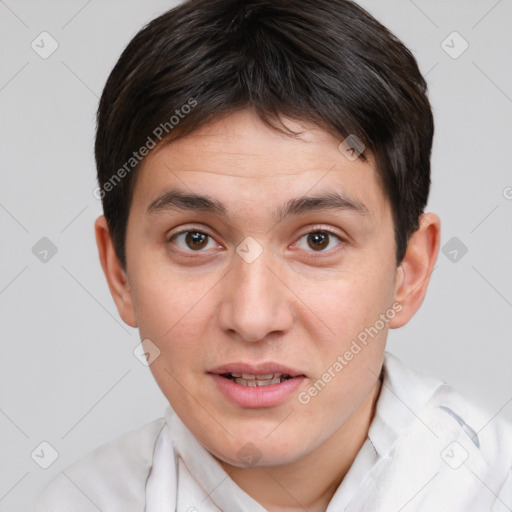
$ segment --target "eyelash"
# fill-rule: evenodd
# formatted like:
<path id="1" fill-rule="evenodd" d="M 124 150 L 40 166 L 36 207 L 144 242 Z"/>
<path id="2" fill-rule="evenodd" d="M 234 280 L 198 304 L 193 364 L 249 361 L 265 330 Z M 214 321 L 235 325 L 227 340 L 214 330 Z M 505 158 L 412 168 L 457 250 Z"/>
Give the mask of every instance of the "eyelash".
<path id="1" fill-rule="evenodd" d="M 326 234 L 328 237 L 337 239 L 338 243 L 334 248 L 327 250 L 321 250 L 317 251 L 311 250 L 305 250 L 306 253 L 310 253 L 322 255 L 324 254 L 331 255 L 338 252 L 337 248 L 345 241 L 340 235 L 328 229 L 318 226 L 319 227 L 313 226 L 310 230 L 303 234 L 298 238 L 296 243 L 309 235 L 319 233 Z M 170 235 L 167 239 L 168 243 L 173 243 L 178 236 L 190 233 L 197 233 L 202 234 L 208 237 L 212 240 L 215 240 L 213 236 L 201 229 L 190 228 Z M 190 250 L 179 249 L 180 252 L 187 253 L 198 253 L 207 252 L 204 250 Z M 323 256 L 313 256 L 309 255 L 307 256 L 317 258 Z"/>

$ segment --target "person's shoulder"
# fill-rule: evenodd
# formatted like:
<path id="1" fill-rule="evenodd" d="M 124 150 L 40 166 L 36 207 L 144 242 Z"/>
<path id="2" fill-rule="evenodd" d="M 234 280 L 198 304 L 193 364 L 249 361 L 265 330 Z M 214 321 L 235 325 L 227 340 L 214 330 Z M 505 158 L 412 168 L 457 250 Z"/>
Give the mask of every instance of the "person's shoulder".
<path id="1" fill-rule="evenodd" d="M 512 424 L 502 419 L 497 411 L 493 414 L 460 393 L 444 381 L 413 369 L 403 363 L 393 355 L 386 353 L 386 369 L 391 386 L 401 394 L 401 398 L 414 405 L 413 409 L 421 416 L 429 419 L 433 427 L 437 427 L 441 430 L 451 427 L 459 431 L 462 439 L 466 439 L 480 451 L 486 459 L 491 460 L 498 457 L 508 461 L 508 467 L 512 467 Z"/>
<path id="2" fill-rule="evenodd" d="M 58 512 L 62 511 L 87 512 L 101 510 L 129 512 L 143 511 L 145 499 L 145 484 L 152 466 L 155 445 L 165 423 L 165 418 L 158 418 L 139 428 L 126 433 L 121 436 L 98 447 L 62 471 L 52 480 L 38 497 L 34 512 Z"/>
<path id="3" fill-rule="evenodd" d="M 458 449 L 461 445 L 469 451 L 468 445 L 480 455 L 482 466 L 487 466 L 495 474 L 510 475 L 512 468 L 512 424 L 505 420 L 500 415 L 501 410 L 493 412 L 487 410 L 445 383 L 436 392 L 428 403 L 430 415 L 433 420 L 438 419 L 438 424 L 450 425 L 455 429 L 460 429 L 460 434 L 453 447 Z M 465 458 L 467 453 L 462 453 L 460 457 Z M 474 461 L 468 461 L 470 468 Z M 448 448 L 446 456 L 452 452 Z"/>
<path id="4" fill-rule="evenodd" d="M 502 504 L 512 505 L 512 425 L 501 418 L 498 411 L 490 412 L 469 400 L 443 381 L 412 369 L 390 354 L 386 354 L 383 385 L 377 406 L 376 419 L 369 433 L 371 441 L 381 458 L 381 464 L 376 466 L 374 478 L 386 484 L 377 492 L 380 502 L 388 505 L 415 497 L 410 506 L 416 510 L 427 511 L 450 510 L 454 511 L 479 510 L 499 511 L 503 509 Z M 384 505 L 379 510 L 387 509 Z"/>

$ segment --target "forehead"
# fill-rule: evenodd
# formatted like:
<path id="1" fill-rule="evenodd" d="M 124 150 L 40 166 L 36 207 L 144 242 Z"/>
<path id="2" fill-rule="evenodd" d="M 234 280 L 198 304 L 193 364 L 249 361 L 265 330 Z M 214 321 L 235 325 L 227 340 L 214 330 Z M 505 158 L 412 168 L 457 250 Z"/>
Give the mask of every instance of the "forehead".
<path id="1" fill-rule="evenodd" d="M 294 137 L 277 131 L 264 124 L 256 114 L 246 110 L 212 122 L 184 138 L 156 148 L 144 160 L 139 168 L 133 201 L 137 207 L 151 210 L 162 195 L 177 189 L 184 195 L 197 195 L 210 198 L 222 205 L 236 204 L 260 209 L 264 206 L 273 206 L 273 216 L 284 213 L 282 207 L 286 202 L 298 197 L 336 195 L 359 206 L 360 214 L 364 209 L 372 216 L 381 214 L 389 207 L 372 158 L 351 160 L 338 148 L 343 138 L 338 138 L 315 125 L 284 119 L 286 126 L 300 135 Z"/>

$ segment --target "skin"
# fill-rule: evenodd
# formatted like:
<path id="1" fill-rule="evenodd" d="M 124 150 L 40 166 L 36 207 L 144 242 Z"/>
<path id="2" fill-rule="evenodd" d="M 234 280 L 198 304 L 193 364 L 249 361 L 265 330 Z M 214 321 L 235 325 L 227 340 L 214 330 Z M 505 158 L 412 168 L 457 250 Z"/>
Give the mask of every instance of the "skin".
<path id="1" fill-rule="evenodd" d="M 100 259 L 118 311 L 128 325 L 139 328 L 141 339 L 149 339 L 160 349 L 160 356 L 149 366 L 159 386 L 182 421 L 239 486 L 270 511 L 324 510 L 365 440 L 380 390 L 380 374 L 388 330 L 406 324 L 422 304 L 439 248 L 440 219 L 432 213 L 422 214 L 419 230 L 411 237 L 405 258 L 397 267 L 391 206 L 380 185 L 372 158 L 351 161 L 337 148 L 342 140 L 311 124 L 284 119 L 289 128 L 302 131 L 298 138 L 281 134 L 264 125 L 249 109 L 213 122 L 179 141 L 155 149 L 145 158 L 139 170 L 127 226 L 125 270 L 118 260 L 103 216 L 95 224 Z M 307 376 L 300 388 L 278 406 L 254 409 L 234 405 L 222 395 L 207 372 L 216 366 L 237 361 L 253 364 L 272 361 L 297 369 Z M 300 403 L 297 396 L 317 381 L 350 346 L 359 333 L 374 323 L 396 303 L 402 310 L 307 404 Z M 290 215 L 276 222 L 275 214 L 289 199 L 335 192 L 365 207 L 364 213 L 348 208 L 333 208 Z M 224 204 L 226 217 L 207 212 L 161 208 L 149 213 L 148 208 L 162 193 L 177 188 L 186 193 L 205 195 Z M 261 245 L 262 254 L 250 264 L 236 253 L 236 247 L 250 235 Z M 261 452 L 261 459 L 253 466 L 245 466 L 236 455 L 250 441 Z M 185 230 L 210 234 L 203 248 L 187 245 L 185 234 L 170 241 L 171 236 Z M 329 230 L 335 235 L 323 237 L 324 245 L 310 245 L 312 233 Z"/>

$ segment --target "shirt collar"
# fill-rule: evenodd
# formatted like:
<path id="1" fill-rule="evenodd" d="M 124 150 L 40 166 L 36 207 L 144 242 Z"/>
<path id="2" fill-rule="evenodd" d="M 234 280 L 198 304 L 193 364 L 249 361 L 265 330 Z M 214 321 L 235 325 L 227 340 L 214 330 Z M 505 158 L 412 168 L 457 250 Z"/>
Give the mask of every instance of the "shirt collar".
<path id="1" fill-rule="evenodd" d="M 413 420 L 418 419 L 420 412 L 439 387 L 445 384 L 440 380 L 412 370 L 390 353 L 386 352 L 383 369 L 383 380 L 379 398 L 377 402 L 374 418 L 369 429 L 368 436 L 380 457 L 387 455 L 400 435 L 406 430 Z"/>

